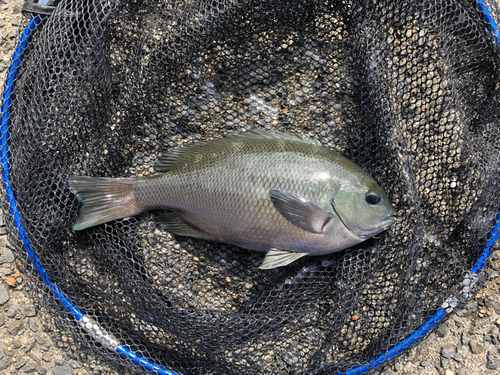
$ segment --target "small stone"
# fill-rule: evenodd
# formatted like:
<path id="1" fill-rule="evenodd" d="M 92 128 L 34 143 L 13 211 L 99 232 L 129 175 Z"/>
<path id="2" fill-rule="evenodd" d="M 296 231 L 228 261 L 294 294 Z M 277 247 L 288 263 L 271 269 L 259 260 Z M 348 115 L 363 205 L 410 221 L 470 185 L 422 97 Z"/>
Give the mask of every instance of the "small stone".
<path id="1" fill-rule="evenodd" d="M 28 321 L 28 326 L 31 331 L 36 332 L 38 331 L 38 326 L 35 320 L 36 319 L 29 318 Z"/>
<path id="2" fill-rule="evenodd" d="M 36 370 L 36 372 L 40 375 L 46 375 L 47 373 L 47 369 L 46 369 L 43 367 L 38 367 Z"/>
<path id="3" fill-rule="evenodd" d="M 443 368 L 449 365 L 449 359 L 447 358 L 441 357 L 440 360 L 441 367 L 443 367 Z"/>
<path id="4" fill-rule="evenodd" d="M 500 303 L 499 301 L 495 301 L 492 303 L 492 307 L 495 312 L 495 313 L 500 315 Z"/>
<path id="5" fill-rule="evenodd" d="M 58 366 L 53 369 L 52 372 L 53 375 L 70 375 L 72 374 L 71 369 L 69 366 L 65 365 L 61 366 Z"/>
<path id="6" fill-rule="evenodd" d="M 490 351 L 488 351 L 486 357 L 488 362 L 493 362 L 495 359 L 493 353 Z"/>
<path id="7" fill-rule="evenodd" d="M 25 346 L 24 351 L 26 353 L 30 351 L 36 344 L 36 340 L 34 339 L 31 341 Z"/>
<path id="8" fill-rule="evenodd" d="M 453 371 L 449 369 L 446 369 L 445 371 L 445 375 L 455 375 Z"/>
<path id="9" fill-rule="evenodd" d="M 441 350 L 441 356 L 448 359 L 453 358 L 453 357 L 456 352 L 456 348 L 454 345 L 450 344 L 447 344 L 443 346 Z"/>
<path id="10" fill-rule="evenodd" d="M 460 320 L 454 320 L 455 325 L 459 328 L 462 328 L 464 325 L 464 323 Z"/>
<path id="11" fill-rule="evenodd" d="M 11 361 L 11 357 L 7 356 L 0 360 L 0 371 L 5 370 L 9 367 L 10 367 L 12 363 Z"/>
<path id="12" fill-rule="evenodd" d="M 0 310 L 0 327 L 4 325 L 6 321 L 6 319 L 5 312 L 2 310 Z"/>
<path id="13" fill-rule="evenodd" d="M 13 340 L 12 345 L 14 349 L 19 349 L 23 346 L 19 337 L 17 337 Z M 20 336 L 25 331 L 21 331 L 17 334 Z"/>
<path id="14" fill-rule="evenodd" d="M 497 341 L 495 336 L 493 335 L 486 335 L 484 338 L 485 341 L 491 343 L 493 345 L 497 345 Z"/>
<path id="15" fill-rule="evenodd" d="M 427 367 L 431 366 L 431 362 L 429 360 L 425 359 L 419 364 L 423 367 Z"/>
<path id="16" fill-rule="evenodd" d="M 461 363 L 463 360 L 462 354 L 458 352 L 454 354 L 452 358 L 459 363 Z"/>
<path id="17" fill-rule="evenodd" d="M 13 321 L 8 327 L 8 332 L 12 335 L 14 336 L 18 334 L 22 329 L 22 322 L 20 321 Z"/>
<path id="18" fill-rule="evenodd" d="M 466 332 L 462 332 L 461 337 L 461 342 L 463 345 L 467 345 L 470 341 L 470 339 Z"/>
<path id="19" fill-rule="evenodd" d="M 32 366 L 28 366 L 23 369 L 23 373 L 32 373 L 36 372 L 36 367 Z"/>
<path id="20" fill-rule="evenodd" d="M 470 349 L 472 353 L 477 354 L 482 353 L 484 350 L 485 349 L 474 340 L 471 340 L 469 343 Z"/>
<path id="21" fill-rule="evenodd" d="M 496 360 L 498 361 L 492 362 L 487 363 L 486 368 L 492 370 L 496 370 L 500 365 L 500 360 Z"/>
<path id="22" fill-rule="evenodd" d="M 19 309 L 22 315 L 28 317 L 32 317 L 36 316 L 36 308 L 35 306 L 30 304 L 31 305 L 21 305 L 20 304 Z"/>
<path id="23" fill-rule="evenodd" d="M 0 276 L 2 277 L 6 277 L 12 274 L 12 271 L 9 264 L 9 267 L 4 266 L 0 267 Z"/>
<path id="24" fill-rule="evenodd" d="M 72 368 L 75 369 L 81 368 L 82 366 L 78 361 L 72 360 L 73 361 L 69 361 L 71 362 L 69 363 Z"/>
<path id="25" fill-rule="evenodd" d="M 21 361 L 15 363 L 15 369 L 18 370 L 22 368 L 26 363 L 26 361 L 25 360 L 21 360 Z"/>
<path id="26" fill-rule="evenodd" d="M 467 317 L 471 315 L 478 310 L 478 306 L 477 301 L 474 300 L 470 302 L 462 309 L 458 309 L 455 314 L 459 317 Z"/>
<path id="27" fill-rule="evenodd" d="M 20 17 L 16 17 L 11 20 L 11 24 L 14 26 L 21 26 L 22 24 L 22 18 Z"/>
<path id="28" fill-rule="evenodd" d="M 12 319 L 16 317 L 17 311 L 14 307 L 9 308 L 6 312 L 6 316 Z"/>
<path id="29" fill-rule="evenodd" d="M 9 249 L 5 247 L 1 247 L 0 250 L 0 264 L 11 263 L 13 263 L 15 260 L 15 254 Z"/>
<path id="30" fill-rule="evenodd" d="M 58 366 L 63 366 L 65 365 L 65 361 L 61 358 L 55 358 L 54 361 L 55 365 Z"/>
<path id="31" fill-rule="evenodd" d="M 449 326 L 448 328 L 447 324 L 442 324 L 436 331 L 436 335 L 443 338 L 450 332 Z"/>
<path id="32" fill-rule="evenodd" d="M 45 344 L 45 340 L 41 337 L 39 335 L 35 335 L 35 337 L 34 337 L 37 342 L 39 345 L 43 345 Z"/>
<path id="33" fill-rule="evenodd" d="M 402 370 L 402 366 L 401 362 L 397 361 L 394 365 L 394 366 L 396 370 L 396 371 L 400 371 Z"/>
<path id="34" fill-rule="evenodd" d="M 10 298 L 8 287 L 5 283 L 1 282 L 0 283 L 0 305 L 2 305 L 6 303 Z"/>

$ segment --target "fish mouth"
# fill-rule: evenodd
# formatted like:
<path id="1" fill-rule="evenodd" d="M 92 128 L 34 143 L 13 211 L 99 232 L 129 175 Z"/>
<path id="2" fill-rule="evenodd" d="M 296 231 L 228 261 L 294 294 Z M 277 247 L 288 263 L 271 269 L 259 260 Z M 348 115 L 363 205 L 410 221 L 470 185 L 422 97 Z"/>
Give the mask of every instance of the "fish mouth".
<path id="1" fill-rule="evenodd" d="M 364 240 L 365 240 L 374 236 L 374 235 L 386 230 L 396 221 L 396 217 L 392 216 L 396 213 L 394 212 L 395 213 L 391 213 L 381 220 L 380 224 L 377 229 L 364 229 L 358 226 L 358 229 L 364 233 L 359 233 L 353 232 L 359 237 Z"/>
<path id="2" fill-rule="evenodd" d="M 386 230 L 396 221 L 396 217 L 392 216 L 396 213 L 392 213 L 386 217 L 382 220 L 381 224 L 384 228 L 382 229 Z"/>

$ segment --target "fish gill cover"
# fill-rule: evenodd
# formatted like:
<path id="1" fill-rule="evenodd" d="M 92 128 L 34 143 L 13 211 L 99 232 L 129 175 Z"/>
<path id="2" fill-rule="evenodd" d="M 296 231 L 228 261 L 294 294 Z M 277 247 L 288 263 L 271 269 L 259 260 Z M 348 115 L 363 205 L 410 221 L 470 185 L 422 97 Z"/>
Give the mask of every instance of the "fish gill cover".
<path id="1" fill-rule="evenodd" d="M 153 362 L 157 367 L 135 360 L 146 371 L 162 368 L 185 374 L 253 374 L 258 373 L 305 374 L 361 371 L 358 366 L 390 353 L 430 320 L 441 306 L 448 314 L 469 300 L 483 283 L 482 275 L 470 272 L 488 241 L 499 206 L 499 51 L 492 17 L 472 1 L 166 1 L 62 1 L 33 30 L 14 84 L 4 96 L 9 128 L 1 131 L 11 158 L 4 162 L 4 181 L 10 207 L 12 236 L 35 290 L 60 327 L 61 340 L 70 340 L 78 354 L 97 353 L 99 358 L 117 359 L 92 330 L 86 330 L 72 317 L 95 324 L 113 343 Z M 324 256 L 303 258 L 285 267 L 260 271 L 263 254 L 217 243 L 173 235 L 158 225 L 155 210 L 76 232 L 71 229 L 80 207 L 67 182 L 69 176 L 138 177 L 154 173 L 153 164 L 169 149 L 257 128 L 293 133 L 315 139 L 358 164 L 380 184 L 396 209 L 397 221 L 388 230 L 348 250 Z M 62 296 L 79 309 L 69 313 L 56 297 Z M 487 4 L 497 19 L 496 4 Z M 132 360 L 123 363 L 137 370 Z"/>

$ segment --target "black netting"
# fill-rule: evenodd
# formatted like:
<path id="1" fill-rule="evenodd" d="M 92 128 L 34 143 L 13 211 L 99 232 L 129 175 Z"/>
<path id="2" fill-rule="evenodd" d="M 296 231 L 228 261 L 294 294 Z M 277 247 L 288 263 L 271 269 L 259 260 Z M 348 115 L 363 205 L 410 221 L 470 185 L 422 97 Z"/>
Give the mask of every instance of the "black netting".
<path id="1" fill-rule="evenodd" d="M 27 48 L 16 80 L 10 115 L 10 179 L 26 233 L 35 255 L 52 281 L 74 305 L 115 337 L 117 341 L 162 366 L 185 374 L 334 373 L 364 363 L 394 347 L 421 326 L 440 306 L 453 307 L 471 298 L 482 282 L 469 273 L 484 248 L 499 206 L 499 48 L 491 22 L 474 1 L 282 1 L 172 1 L 62 0 L 52 14 L 43 18 Z M 272 129 L 308 135 L 344 155 L 369 172 L 386 191 L 397 210 L 397 221 L 389 230 L 352 249 L 326 256 L 305 258 L 285 267 L 264 271 L 257 269 L 264 254 L 227 245 L 174 236 L 158 227 L 152 211 L 76 233 L 70 229 L 77 216 L 78 202 L 66 183 L 69 176 L 144 176 L 153 173 L 153 164 L 165 150 L 195 141 L 206 140 L 252 128 Z M 72 334 L 80 350 L 91 348 L 104 356 L 117 358 L 74 321 L 41 280 L 28 255 L 23 256 L 28 272 L 59 325 Z M 496 17 L 496 4 L 487 4 Z"/>

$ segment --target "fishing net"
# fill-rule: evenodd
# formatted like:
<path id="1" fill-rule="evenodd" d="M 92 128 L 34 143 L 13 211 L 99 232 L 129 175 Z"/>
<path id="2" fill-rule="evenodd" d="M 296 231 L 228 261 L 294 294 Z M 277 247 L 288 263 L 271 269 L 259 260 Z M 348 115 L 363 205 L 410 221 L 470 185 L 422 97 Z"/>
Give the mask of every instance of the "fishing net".
<path id="1" fill-rule="evenodd" d="M 307 374 L 369 371 L 416 343 L 474 295 L 485 279 L 481 273 L 497 234 L 497 213 L 499 206 L 500 105 L 499 52 L 496 4 L 461 0 L 432 1 L 192 0 L 168 1 L 64 0 L 53 6 L 26 6 L 24 29 L 7 79 L 2 108 L 2 167 L 10 232 L 34 289 L 62 332 L 69 333 L 78 351 L 118 361 L 132 370 L 190 374 Z M 378 181 L 397 209 L 397 221 L 389 230 L 353 248 L 326 256 L 304 258 L 288 266 L 270 270 L 258 270 L 264 254 L 221 244 L 172 235 L 157 226 L 154 210 L 75 233 L 71 229 L 80 205 L 66 183 L 69 176 L 145 176 L 153 173 L 154 162 L 167 150 L 180 145 L 217 138 L 254 128 L 284 131 L 314 138 L 360 165 Z"/>

